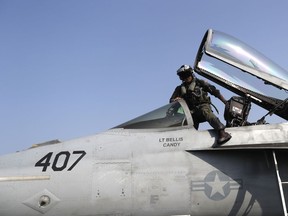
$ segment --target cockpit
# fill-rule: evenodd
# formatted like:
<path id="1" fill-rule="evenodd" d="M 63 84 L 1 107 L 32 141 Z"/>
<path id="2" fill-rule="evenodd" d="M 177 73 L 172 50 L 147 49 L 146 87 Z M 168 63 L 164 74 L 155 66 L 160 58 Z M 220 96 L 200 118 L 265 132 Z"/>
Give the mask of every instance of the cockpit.
<path id="1" fill-rule="evenodd" d="M 288 121 L 288 98 L 287 94 L 288 86 L 288 72 L 260 53 L 251 47 L 231 36 L 221 32 L 209 29 L 204 36 L 201 43 L 195 60 L 194 67 L 195 72 L 204 77 L 218 84 L 236 94 L 236 96 L 231 97 L 226 105 L 224 116 L 227 127 L 234 127 L 251 125 L 248 119 L 251 103 L 253 103 L 267 110 L 267 115 L 274 114 Z M 163 128 L 168 128 L 181 126 L 184 127 L 193 127 L 193 121 L 189 110 L 185 102 L 181 100 L 176 102 L 166 105 L 158 109 L 115 127 L 115 128 L 134 129 Z M 265 124 L 265 115 L 256 122 L 252 124 Z"/>

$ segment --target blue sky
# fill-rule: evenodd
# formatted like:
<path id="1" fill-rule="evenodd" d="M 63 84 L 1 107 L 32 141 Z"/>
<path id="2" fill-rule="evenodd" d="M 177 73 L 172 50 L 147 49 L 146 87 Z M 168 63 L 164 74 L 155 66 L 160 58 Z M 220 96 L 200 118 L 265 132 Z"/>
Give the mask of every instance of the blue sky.
<path id="1" fill-rule="evenodd" d="M 273 1 L 253 0 L 232 1 L 228 0 L 193 0 L 92 0 L 79 1 L 71 0 L 51 0 L 47 1 L 31 0 L 0 0 L 0 96 L 1 100 L 0 113 L 0 155 L 25 149 L 34 144 L 54 139 L 67 140 L 98 133 L 166 104 L 176 85 L 180 83 L 175 72 L 181 64 L 193 64 L 200 41 L 207 29 L 211 28 L 235 36 L 263 53 L 284 68 L 288 70 L 287 51 L 288 28 L 285 23 L 288 19 L 288 2 L 284 0 Z M 212 97 L 219 110 L 224 110 L 223 104 Z M 261 117 L 256 109 L 255 118 Z M 224 95 L 227 99 L 232 95 Z"/>

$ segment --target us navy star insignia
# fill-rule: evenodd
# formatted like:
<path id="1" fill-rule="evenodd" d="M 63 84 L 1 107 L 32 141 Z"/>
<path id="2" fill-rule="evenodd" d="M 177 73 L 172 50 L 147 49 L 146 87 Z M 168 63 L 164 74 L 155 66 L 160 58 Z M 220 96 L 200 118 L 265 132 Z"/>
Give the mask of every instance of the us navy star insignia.
<path id="1" fill-rule="evenodd" d="M 242 188 L 242 180 L 240 179 L 231 179 L 230 177 L 223 173 L 217 170 L 216 170 L 207 174 L 203 181 L 192 181 L 192 191 L 203 191 L 208 198 L 215 201 L 223 200 L 224 199 L 230 194 L 231 190 L 237 190 Z"/>

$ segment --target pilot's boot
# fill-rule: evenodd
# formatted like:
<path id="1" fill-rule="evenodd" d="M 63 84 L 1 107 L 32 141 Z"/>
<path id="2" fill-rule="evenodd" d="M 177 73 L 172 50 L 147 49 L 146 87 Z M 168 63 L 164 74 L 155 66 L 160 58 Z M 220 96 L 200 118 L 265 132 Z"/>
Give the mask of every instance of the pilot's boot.
<path id="1" fill-rule="evenodd" d="M 231 139 L 231 135 L 228 133 L 223 130 L 225 129 L 220 129 L 218 132 L 218 138 L 217 142 L 218 146 L 223 144 L 230 140 Z"/>
<path id="2" fill-rule="evenodd" d="M 224 131 L 225 127 L 220 121 L 217 117 L 213 117 L 215 118 L 210 118 L 209 121 L 210 125 L 216 130 L 218 131 L 218 139 L 216 143 L 214 143 L 212 147 L 214 148 L 219 146 L 223 144 L 231 139 L 231 135 L 228 133 Z"/>

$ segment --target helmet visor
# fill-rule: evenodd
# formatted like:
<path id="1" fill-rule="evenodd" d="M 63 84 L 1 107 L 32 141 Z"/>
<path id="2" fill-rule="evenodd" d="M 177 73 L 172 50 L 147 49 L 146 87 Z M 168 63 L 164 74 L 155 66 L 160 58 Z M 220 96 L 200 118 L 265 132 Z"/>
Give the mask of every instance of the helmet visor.
<path id="1" fill-rule="evenodd" d="M 178 73 L 179 78 L 182 80 L 184 80 L 193 75 L 192 74 L 191 72 L 180 72 L 182 73 Z"/>

